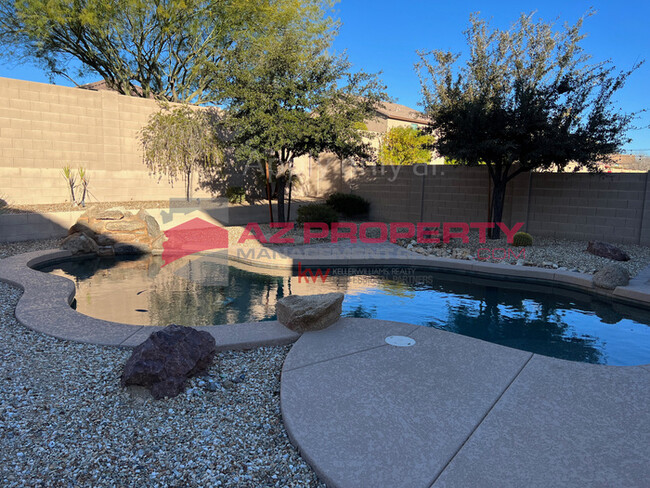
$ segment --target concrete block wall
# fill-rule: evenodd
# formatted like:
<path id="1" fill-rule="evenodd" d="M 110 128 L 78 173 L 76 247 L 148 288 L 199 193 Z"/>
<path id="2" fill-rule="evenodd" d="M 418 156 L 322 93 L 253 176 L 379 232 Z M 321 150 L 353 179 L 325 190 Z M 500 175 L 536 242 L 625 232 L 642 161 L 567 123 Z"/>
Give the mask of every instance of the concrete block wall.
<path id="1" fill-rule="evenodd" d="M 525 230 L 535 235 L 584 240 L 596 239 L 624 243 L 650 245 L 650 173 L 623 173 L 601 174 L 575 173 L 522 173 L 509 182 L 502 221 L 511 226 L 523 221 Z M 382 170 L 375 168 L 357 168 L 352 176 L 346 171 L 346 187 L 352 193 L 358 194 L 371 201 L 371 218 L 385 221 L 486 222 L 490 188 L 489 176 L 485 168 L 475 168 L 444 166 L 429 166 L 426 171 L 410 166 L 400 167 L 396 177 L 392 166 Z"/>
<path id="2" fill-rule="evenodd" d="M 423 220 L 437 222 L 482 222 L 487 220 L 488 198 L 488 181 L 486 171 L 482 168 L 466 168 L 441 165 L 443 166 L 430 166 L 427 175 L 419 178 L 424 178 L 424 193 Z"/>
<path id="3" fill-rule="evenodd" d="M 84 167 L 88 173 L 92 195 L 98 201 L 157 200 L 184 196 L 184 187 L 181 181 L 173 185 L 164 177 L 151 176 L 142 161 L 138 132 L 147 122 L 150 115 L 160 109 L 155 101 L 119 95 L 109 91 L 93 91 L 4 78 L 0 78 L 0 197 L 10 203 L 29 204 L 66 202 L 69 198 L 66 182 L 62 175 L 62 168 L 68 164 L 74 169 Z M 195 196 L 207 196 L 206 192 L 197 192 Z"/>
<path id="4" fill-rule="evenodd" d="M 566 238 L 612 240 L 619 242 L 636 243 L 641 241 L 641 227 L 646 188 L 646 174 L 598 174 L 576 173 L 561 174 L 553 173 L 534 173 L 532 177 L 528 226 L 532 231 L 540 234 Z"/>

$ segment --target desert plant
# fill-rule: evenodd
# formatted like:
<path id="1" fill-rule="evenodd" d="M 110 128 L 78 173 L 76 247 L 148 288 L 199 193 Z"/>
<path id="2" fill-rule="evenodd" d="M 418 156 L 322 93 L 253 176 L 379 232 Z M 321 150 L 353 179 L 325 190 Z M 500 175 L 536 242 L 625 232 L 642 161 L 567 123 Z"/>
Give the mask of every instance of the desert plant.
<path id="1" fill-rule="evenodd" d="M 335 192 L 328 197 L 325 203 L 337 212 L 349 217 L 369 214 L 370 202 L 359 195 L 350 194 L 346 194 L 339 192 Z"/>
<path id="2" fill-rule="evenodd" d="M 162 110 L 151 115 L 148 123 L 140 132 L 140 139 L 143 149 L 143 158 L 145 163 L 153 173 L 167 175 L 171 182 L 180 176 L 185 180 L 186 201 L 190 201 L 193 188 L 193 176 L 196 171 L 204 171 L 216 166 L 222 162 L 222 153 L 218 137 L 211 119 L 211 113 L 206 110 L 193 109 L 186 105 L 174 108 L 164 105 Z"/>
<path id="3" fill-rule="evenodd" d="M 245 191 L 242 187 L 238 186 L 229 186 L 226 191 L 226 196 L 229 203 L 234 204 L 243 204 L 246 198 Z"/>
<path id="4" fill-rule="evenodd" d="M 338 216 L 336 210 L 325 204 L 320 204 L 312 203 L 300 207 L 297 212 L 298 215 L 296 220 L 297 224 L 301 226 L 307 222 L 325 223 L 329 225 L 338 221 Z"/>
<path id="5" fill-rule="evenodd" d="M 82 194 L 80 204 L 83 207 L 85 207 L 85 200 L 88 192 L 88 188 L 89 180 L 86 170 L 82 166 L 78 169 L 80 184 L 82 190 Z"/>
<path id="6" fill-rule="evenodd" d="M 67 182 L 69 188 L 70 196 L 70 200 L 73 205 L 76 204 L 76 200 L 75 196 L 74 191 L 76 184 L 76 176 L 69 165 L 66 165 L 62 170 L 63 175 Z"/>
<path id="7" fill-rule="evenodd" d="M 518 247 L 525 247 L 533 245 L 533 239 L 531 235 L 525 232 L 517 232 L 513 237 L 512 245 Z"/>

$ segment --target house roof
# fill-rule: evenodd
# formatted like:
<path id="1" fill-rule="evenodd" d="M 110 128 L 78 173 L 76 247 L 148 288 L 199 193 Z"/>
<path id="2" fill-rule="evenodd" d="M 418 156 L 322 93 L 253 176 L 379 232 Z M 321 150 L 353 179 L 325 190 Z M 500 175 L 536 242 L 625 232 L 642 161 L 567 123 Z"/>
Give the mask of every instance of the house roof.
<path id="1" fill-rule="evenodd" d="M 429 121 L 423 113 L 401 104 L 388 102 L 384 102 L 382 107 L 377 110 L 379 113 L 391 119 L 399 120 L 416 123 L 425 124 Z"/>

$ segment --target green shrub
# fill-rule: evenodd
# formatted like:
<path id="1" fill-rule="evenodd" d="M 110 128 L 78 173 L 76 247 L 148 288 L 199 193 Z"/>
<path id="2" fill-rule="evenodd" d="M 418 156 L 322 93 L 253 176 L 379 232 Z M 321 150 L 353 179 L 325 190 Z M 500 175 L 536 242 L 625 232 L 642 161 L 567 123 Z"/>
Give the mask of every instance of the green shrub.
<path id="1" fill-rule="evenodd" d="M 243 204 L 246 198 L 245 191 L 242 187 L 236 186 L 232 186 L 227 188 L 226 193 L 227 198 L 229 203 L 234 204 Z"/>
<path id="2" fill-rule="evenodd" d="M 517 232 L 513 237 L 512 245 L 518 247 L 525 247 L 533 245 L 533 239 L 531 235 L 525 232 Z"/>
<path id="3" fill-rule="evenodd" d="M 307 222 L 322 222 L 330 225 L 334 222 L 338 222 L 338 215 L 336 211 L 328 205 L 322 204 L 311 203 L 298 208 L 296 223 L 301 226 Z"/>
<path id="4" fill-rule="evenodd" d="M 336 211 L 348 217 L 368 214 L 370 206 L 370 202 L 359 195 L 347 194 L 336 192 L 329 196 L 326 201 L 326 205 L 332 208 Z"/>

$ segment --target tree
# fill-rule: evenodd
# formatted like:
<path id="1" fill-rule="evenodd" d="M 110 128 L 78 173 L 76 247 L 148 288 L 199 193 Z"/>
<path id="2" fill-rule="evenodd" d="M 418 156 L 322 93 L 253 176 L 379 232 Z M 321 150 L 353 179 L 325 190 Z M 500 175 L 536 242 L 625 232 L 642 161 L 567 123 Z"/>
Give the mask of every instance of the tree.
<path id="1" fill-rule="evenodd" d="M 429 129 L 436 137 L 434 147 L 441 156 L 465 165 L 486 164 L 492 183 L 491 216 L 493 222 L 501 222 L 507 183 L 522 172 L 554 168 L 561 171 L 570 162 L 575 162 L 578 167 L 597 172 L 599 162 L 608 161 L 628 140 L 625 135 L 635 115 L 623 113 L 613 108 L 612 98 L 639 64 L 626 71 L 616 73 L 609 61 L 592 64 L 580 46 L 583 17 L 573 26 L 567 25 L 560 32 L 554 31 L 554 24 L 532 19 L 533 15 L 524 15 L 507 31 L 489 29 L 489 24 L 472 14 L 466 36 L 470 51 L 465 66 L 457 68 L 458 55 L 443 51 L 417 52 L 422 60 L 415 66 L 419 73 L 426 112 L 431 121 Z M 490 237 L 499 238 L 497 227 Z"/>
<path id="2" fill-rule="evenodd" d="M 254 57 L 248 52 L 232 61 L 226 103 L 227 107 L 223 125 L 231 136 L 229 140 L 237 146 L 239 157 L 253 163 L 270 161 L 274 170 L 278 200 L 278 221 L 285 222 L 284 198 L 287 182 L 291 182 L 293 158 L 308 154 L 316 157 L 326 149 L 341 158 L 368 157 L 372 150 L 358 129 L 359 125 L 373 116 L 378 105 L 387 98 L 376 76 L 362 72 L 352 73 L 348 59 L 328 53 L 336 26 L 324 24 L 317 18 L 315 27 L 312 19 L 306 24 L 291 25 L 282 30 L 276 40 L 258 51 Z"/>
<path id="3" fill-rule="evenodd" d="M 125 95 L 151 97 L 174 102 L 210 103 L 219 101 L 222 80 L 221 67 L 231 51 L 260 43 L 276 35 L 278 25 L 310 15 L 319 8 L 317 0 L 149 0 L 32 0 L 28 1 L 5 1 L 0 4 L 0 44 L 7 59 L 34 62 L 44 67 L 49 74 L 63 76 L 74 82 L 77 76 L 100 75 L 109 87 Z"/>
<path id="4" fill-rule="evenodd" d="M 427 148 L 431 143 L 433 139 L 432 135 L 423 134 L 419 129 L 412 127 L 393 127 L 383 136 L 379 150 L 379 160 L 382 164 L 391 165 L 404 165 L 424 163 L 430 163 L 432 154 Z"/>
<path id="5" fill-rule="evenodd" d="M 214 129 L 213 114 L 210 110 L 189 107 L 184 105 L 176 108 L 165 107 L 159 112 L 155 113 L 150 117 L 149 122 L 140 132 L 140 137 L 143 147 L 144 161 L 153 173 L 166 174 L 171 181 L 175 180 L 179 175 L 185 180 L 186 192 L 186 200 L 190 201 L 193 185 L 193 175 L 196 171 L 213 167 L 221 160 L 221 153 L 216 133 Z"/>

